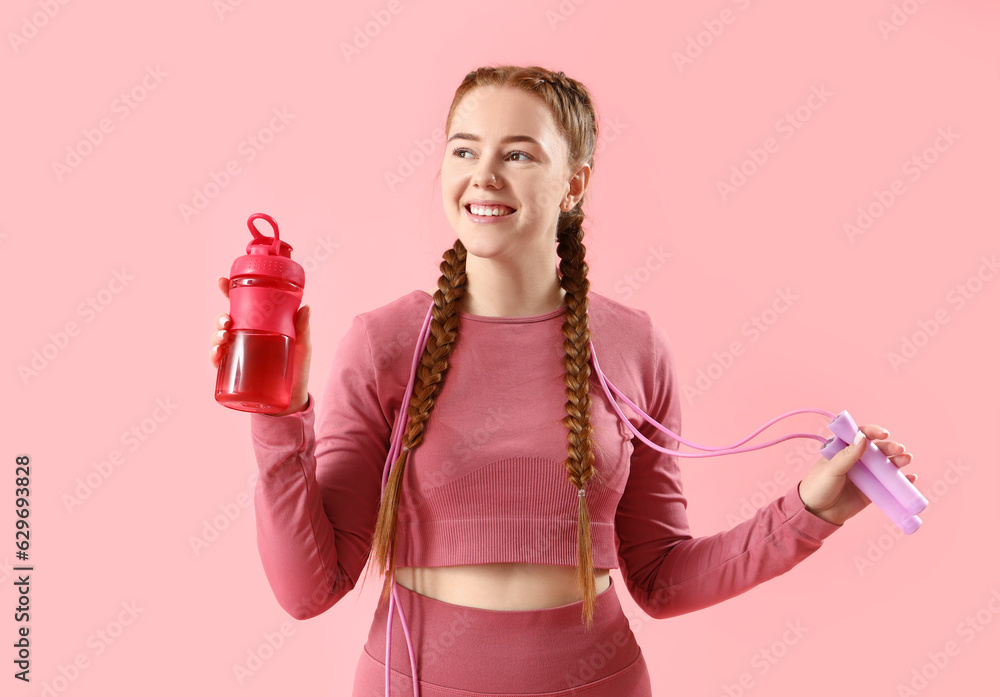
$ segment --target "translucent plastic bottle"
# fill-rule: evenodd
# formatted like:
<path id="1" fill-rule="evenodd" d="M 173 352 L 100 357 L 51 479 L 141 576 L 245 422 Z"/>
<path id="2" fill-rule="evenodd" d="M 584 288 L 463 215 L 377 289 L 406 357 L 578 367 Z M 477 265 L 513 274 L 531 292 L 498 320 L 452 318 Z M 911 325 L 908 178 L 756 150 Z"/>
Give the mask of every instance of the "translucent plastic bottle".
<path id="1" fill-rule="evenodd" d="M 215 399 L 225 406 L 241 411 L 276 414 L 287 409 L 291 401 L 292 373 L 295 341 L 294 316 L 301 302 L 305 280 L 303 267 L 291 259 L 292 246 L 279 240 L 278 224 L 271 216 L 259 212 L 249 217 L 247 223 L 254 238 L 247 246 L 245 255 L 237 258 L 231 267 L 229 292 L 231 325 L 228 330 L 232 336 L 219 363 Z M 266 220 L 273 228 L 274 238 L 262 235 L 253 222 L 259 218 Z"/>

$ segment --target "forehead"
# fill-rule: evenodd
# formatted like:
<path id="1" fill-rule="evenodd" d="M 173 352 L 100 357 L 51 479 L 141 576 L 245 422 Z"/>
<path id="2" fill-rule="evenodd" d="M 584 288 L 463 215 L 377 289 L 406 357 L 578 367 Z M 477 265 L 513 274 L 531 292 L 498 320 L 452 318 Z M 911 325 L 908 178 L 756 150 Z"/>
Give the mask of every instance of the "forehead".
<path id="1" fill-rule="evenodd" d="M 448 135 L 460 132 L 474 134 L 488 141 L 496 141 L 508 135 L 528 135 L 538 140 L 550 152 L 558 147 L 559 132 L 549 107 L 540 97 L 516 88 L 479 87 L 472 90 L 464 96 L 454 112 Z"/>

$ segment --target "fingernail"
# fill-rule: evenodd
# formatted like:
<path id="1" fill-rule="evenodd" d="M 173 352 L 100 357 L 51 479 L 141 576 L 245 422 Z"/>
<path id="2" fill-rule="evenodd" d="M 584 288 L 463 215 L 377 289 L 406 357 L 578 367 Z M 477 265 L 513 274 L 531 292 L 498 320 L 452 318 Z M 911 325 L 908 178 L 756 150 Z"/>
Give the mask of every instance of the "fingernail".
<path id="1" fill-rule="evenodd" d="M 862 442 L 865 438 L 865 437 L 864 433 L 859 430 L 857 433 L 853 442 L 854 445 L 857 445 Z"/>
<path id="2" fill-rule="evenodd" d="M 226 334 L 226 330 L 220 330 L 217 334 L 218 338 L 220 339 L 224 339 Z"/>

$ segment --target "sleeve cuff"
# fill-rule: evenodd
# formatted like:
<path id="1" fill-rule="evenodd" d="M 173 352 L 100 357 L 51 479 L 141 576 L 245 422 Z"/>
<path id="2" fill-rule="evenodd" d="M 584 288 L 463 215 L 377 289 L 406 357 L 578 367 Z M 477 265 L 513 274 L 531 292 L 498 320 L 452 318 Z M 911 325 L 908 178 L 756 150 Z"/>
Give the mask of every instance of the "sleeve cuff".
<path id="1" fill-rule="evenodd" d="M 250 431 L 254 443 L 263 446 L 287 449 L 289 443 L 295 443 L 300 446 L 305 442 L 306 435 L 313 428 L 315 415 L 314 408 L 314 399 L 310 392 L 307 406 L 303 411 L 281 416 L 277 416 L 260 413 L 250 413 Z"/>

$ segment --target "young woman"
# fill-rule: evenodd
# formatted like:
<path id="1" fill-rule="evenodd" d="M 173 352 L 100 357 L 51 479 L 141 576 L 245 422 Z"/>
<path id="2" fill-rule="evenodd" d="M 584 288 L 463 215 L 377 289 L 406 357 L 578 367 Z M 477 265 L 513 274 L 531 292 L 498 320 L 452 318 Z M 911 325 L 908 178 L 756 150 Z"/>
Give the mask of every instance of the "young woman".
<path id="1" fill-rule="evenodd" d="M 386 694 L 386 629 L 389 595 L 394 588 L 410 629 L 421 696 L 521 694 L 651 696 L 648 669 L 620 605 L 608 570 L 620 567 L 627 591 L 650 617 L 666 618 L 721 602 L 791 569 L 869 502 L 846 476 L 868 440 L 816 463 L 795 487 L 731 530 L 694 540 L 689 531 L 677 459 L 647 446 L 619 422 L 589 365 L 591 339 L 607 378 L 652 417 L 676 433 L 681 430 L 679 392 L 669 338 L 645 313 L 589 290 L 582 225 L 584 196 L 592 173 L 598 130 L 592 98 L 580 82 L 538 67 L 502 66 L 471 71 L 456 92 L 446 123 L 447 140 L 441 174 L 444 211 L 458 238 L 444 254 L 436 290 L 411 292 L 388 304 L 356 316 L 337 349 L 328 384 L 318 405 L 307 389 L 310 349 L 308 306 L 298 310 L 293 402 L 281 415 L 251 414 L 251 432 L 260 474 L 254 499 L 260 557 L 279 604 L 298 620 L 320 615 L 354 588 L 371 555 L 386 583 L 356 670 L 354 697 Z M 390 694 L 413 694 L 411 661 L 398 612 L 392 612 Z M 900 468 L 913 458 L 877 424 L 860 428 Z M 407 405 L 402 404 L 418 336 L 431 303 L 433 318 Z M 405 406 L 409 418 L 383 494 L 382 475 L 397 416 Z M 675 449 L 678 443 L 633 414 L 629 420 L 652 442 Z M 229 340 L 224 313 L 211 351 L 214 366 Z"/>

